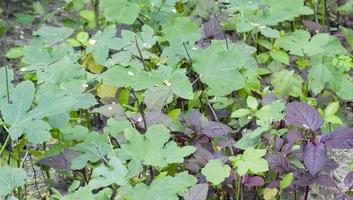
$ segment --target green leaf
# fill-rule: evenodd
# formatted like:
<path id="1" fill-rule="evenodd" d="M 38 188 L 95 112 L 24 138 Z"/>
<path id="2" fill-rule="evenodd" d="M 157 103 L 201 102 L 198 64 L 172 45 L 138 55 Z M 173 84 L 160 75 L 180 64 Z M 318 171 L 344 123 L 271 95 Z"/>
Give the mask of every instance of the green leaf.
<path id="1" fill-rule="evenodd" d="M 169 130 L 162 125 L 155 125 L 148 128 L 146 133 L 143 136 L 134 129 L 126 129 L 125 134 L 126 142 L 122 144 L 120 149 L 118 149 L 118 156 L 123 160 L 130 160 L 129 165 L 133 165 L 140 169 L 141 164 L 161 167 L 165 167 L 169 164 L 176 163 L 182 163 L 185 157 L 195 152 L 196 148 L 190 146 L 178 147 L 176 143 L 173 141 L 168 142 L 170 138 Z"/>
<path id="2" fill-rule="evenodd" d="M 280 36 L 280 32 L 277 30 L 267 27 L 260 27 L 259 29 L 261 33 L 265 36 L 269 38 L 279 38 Z"/>
<path id="3" fill-rule="evenodd" d="M 235 157 L 230 158 L 234 166 L 237 167 L 237 173 L 242 176 L 248 173 L 255 174 L 268 171 L 269 170 L 267 161 L 262 157 L 266 154 L 266 149 L 256 149 L 253 147 L 246 149 L 244 153 Z"/>
<path id="4" fill-rule="evenodd" d="M 270 56 L 275 60 L 280 62 L 286 65 L 289 65 L 289 57 L 287 53 L 283 51 L 279 50 L 280 51 L 272 51 L 270 52 Z"/>
<path id="5" fill-rule="evenodd" d="M 324 111 L 325 115 L 326 116 L 331 115 L 335 115 L 339 108 L 339 102 L 333 102 L 331 103 L 326 107 Z"/>
<path id="6" fill-rule="evenodd" d="M 246 116 L 249 114 L 250 114 L 250 110 L 246 109 L 241 109 L 234 111 L 231 115 L 232 118 L 238 118 Z"/>
<path id="7" fill-rule="evenodd" d="M 109 167 L 103 166 L 98 167 L 93 170 L 92 175 L 92 179 L 89 184 L 92 188 L 98 188 L 108 186 L 114 183 L 120 186 L 127 185 L 128 183 L 127 177 L 128 173 L 128 171 L 126 168 L 118 158 L 114 157 L 109 161 Z"/>
<path id="8" fill-rule="evenodd" d="M 108 57 L 110 49 L 118 50 L 122 48 L 120 45 L 118 38 L 116 38 L 116 27 L 112 25 L 107 27 L 103 30 L 103 32 L 99 31 L 90 39 L 88 40 L 87 53 L 92 53 L 92 54 L 96 63 L 104 65 Z"/>
<path id="9" fill-rule="evenodd" d="M 128 193 L 128 199 L 135 200 L 177 200 L 179 199 L 178 194 L 184 193 L 187 189 L 187 188 L 192 186 L 196 184 L 196 178 L 190 175 L 186 172 L 176 174 L 175 177 L 167 176 L 153 180 L 149 186 L 141 183 L 132 188 L 129 188 Z"/>
<path id="10" fill-rule="evenodd" d="M 274 101 L 270 104 L 264 106 L 256 112 L 257 124 L 260 125 L 269 125 L 273 123 L 271 122 L 278 121 L 279 121 L 284 118 L 283 110 L 285 109 L 285 105 L 282 100 L 277 100 L 275 101 Z"/>
<path id="11" fill-rule="evenodd" d="M 247 99 L 247 106 L 251 108 L 252 109 L 256 110 L 258 106 L 258 102 L 256 98 L 251 96 L 248 96 Z"/>
<path id="12" fill-rule="evenodd" d="M 112 191 L 110 188 L 106 188 L 102 190 L 100 190 L 97 194 L 96 191 L 93 195 L 92 189 L 90 186 L 86 186 L 78 189 L 78 190 L 63 196 L 59 194 L 54 196 L 58 199 L 65 200 L 81 199 L 82 198 L 86 200 L 110 200 L 111 194 L 112 196 Z"/>
<path id="13" fill-rule="evenodd" d="M 277 40 L 278 45 L 285 50 L 289 50 L 291 54 L 301 56 L 307 55 L 311 57 L 319 54 L 329 56 L 333 56 L 339 54 L 346 54 L 347 52 L 338 39 L 335 37 L 325 33 L 319 33 L 310 38 L 310 33 L 306 31 L 302 30 L 296 30 L 295 32 L 287 34 L 287 35 Z"/>
<path id="14" fill-rule="evenodd" d="M 3 118 L 7 123 L 11 125 L 9 132 L 13 140 L 17 140 L 23 133 L 26 133 L 28 140 L 33 143 L 39 143 L 50 140 L 50 132 L 49 134 L 50 127 L 48 123 L 42 120 L 42 118 L 56 115 L 61 114 L 65 112 L 69 109 L 76 103 L 75 99 L 67 97 L 61 98 L 57 96 L 49 96 L 41 100 L 36 108 L 30 111 L 29 110 L 31 106 L 34 96 L 35 89 L 33 83 L 29 81 L 25 81 L 17 85 L 13 92 L 12 99 L 12 103 L 4 105 L 1 109 Z"/>
<path id="15" fill-rule="evenodd" d="M 65 27 L 57 27 L 45 26 L 41 28 L 33 33 L 33 35 L 35 35 L 39 36 L 42 41 L 48 46 L 50 46 L 54 44 L 64 40 L 70 36 L 72 33 L 73 35 L 73 29 L 72 29 Z"/>
<path id="16" fill-rule="evenodd" d="M 6 54 L 6 57 L 10 59 L 18 58 L 22 56 L 23 55 L 22 48 L 23 47 L 12 47 L 14 48 L 10 48 Z"/>
<path id="17" fill-rule="evenodd" d="M 0 169 L 0 196 L 4 197 L 12 192 L 12 190 L 16 189 L 18 187 L 22 187 L 25 183 L 26 178 L 27 180 L 27 174 L 25 170 L 21 168 L 12 168 L 8 166 L 6 166 L 1 168 Z"/>
<path id="18" fill-rule="evenodd" d="M 202 37 L 199 31 L 199 27 L 196 23 L 192 21 L 187 17 L 176 17 L 172 24 L 168 24 L 162 27 L 162 31 L 164 38 L 169 41 L 169 46 L 163 49 L 162 57 L 168 59 L 168 63 L 174 65 L 178 63 L 180 59 L 187 57 L 186 51 L 183 44 L 195 44 L 193 43 Z M 190 45 L 186 45 L 187 47 Z"/>
<path id="19" fill-rule="evenodd" d="M 294 173 L 289 173 L 285 175 L 280 182 L 280 185 L 281 189 L 284 189 L 290 186 L 292 182 L 294 177 L 293 174 Z"/>
<path id="20" fill-rule="evenodd" d="M 302 95 L 302 85 L 303 81 L 300 75 L 294 73 L 294 71 L 282 70 L 282 71 L 274 73 L 271 79 L 271 83 L 274 88 L 275 95 L 276 94 L 280 96 L 283 97 L 289 96 L 298 97 Z"/>
<path id="21" fill-rule="evenodd" d="M 88 143 L 82 143 L 78 144 L 71 148 L 72 149 L 81 152 L 81 154 L 77 157 L 72 160 L 71 164 L 71 168 L 76 170 L 81 169 L 85 167 L 89 161 L 93 163 L 98 161 L 102 159 L 102 157 L 106 155 L 110 150 L 110 148 L 109 144 L 105 143 L 95 142 L 90 142 Z"/>
<path id="22" fill-rule="evenodd" d="M 126 24 L 133 24 L 136 19 L 137 18 L 140 11 L 140 9 L 138 5 L 129 1 L 125 0 L 101 0 L 100 3 L 100 7 L 102 8 L 104 17 L 110 22 Z"/>
<path id="23" fill-rule="evenodd" d="M 207 181 L 211 182 L 214 185 L 218 185 L 222 183 L 225 179 L 225 178 L 229 177 L 230 173 L 230 167 L 227 165 L 223 164 L 223 163 L 221 160 L 217 159 L 212 159 L 214 160 L 209 160 L 207 164 L 205 166 L 201 171 L 201 173 L 205 176 L 206 176 Z"/>
<path id="24" fill-rule="evenodd" d="M 243 76 L 239 71 L 243 68 L 248 69 L 252 69 L 257 68 L 256 63 L 252 57 L 253 49 L 245 44 L 238 43 L 234 44 L 230 44 L 228 51 L 225 46 L 224 42 L 220 41 L 213 41 L 210 47 L 197 52 L 195 52 L 196 56 L 193 64 L 193 68 L 199 75 L 202 82 L 208 85 L 211 89 L 210 93 L 214 94 L 217 96 L 223 96 L 228 94 L 233 91 L 238 90 L 245 87 L 245 82 Z M 237 62 L 234 62 L 234 58 L 237 58 Z"/>

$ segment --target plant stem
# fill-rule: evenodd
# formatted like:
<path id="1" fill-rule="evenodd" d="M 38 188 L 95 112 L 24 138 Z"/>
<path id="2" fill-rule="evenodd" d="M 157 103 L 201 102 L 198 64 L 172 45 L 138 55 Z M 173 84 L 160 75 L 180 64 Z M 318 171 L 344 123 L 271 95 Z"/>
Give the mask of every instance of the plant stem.
<path id="1" fill-rule="evenodd" d="M 307 200 L 308 198 L 308 196 L 310 188 L 308 185 L 305 190 L 304 200 Z"/>
<path id="2" fill-rule="evenodd" d="M 7 36 L 8 24 L 10 9 L 10 1 L 7 1 L 7 6 L 5 20 L 5 30 L 2 42 L 2 48 L 3 64 L 5 68 L 5 74 L 6 90 L 6 94 L 8 103 L 10 103 L 11 102 L 9 88 L 9 82 L 8 69 L 8 65 L 6 55 L 7 49 L 6 40 Z"/>
<path id="3" fill-rule="evenodd" d="M 99 18 L 99 10 L 98 6 L 99 4 L 99 0 L 91 0 L 91 3 L 93 7 L 93 10 L 95 17 L 96 28 L 99 29 L 100 29 Z"/>
<path id="4" fill-rule="evenodd" d="M 142 63 L 145 71 L 148 71 L 148 68 L 147 67 L 141 51 L 139 45 L 138 44 L 137 37 L 135 34 L 135 44 L 139 54 L 140 60 Z"/>
<path id="5" fill-rule="evenodd" d="M 147 123 L 145 118 L 145 114 L 141 104 L 140 103 L 134 90 L 131 88 L 130 91 L 133 95 L 136 101 L 140 114 L 141 114 L 144 125 L 144 129 L 147 130 Z"/>
<path id="6" fill-rule="evenodd" d="M 4 125 L 3 126 L 3 127 L 7 133 L 8 134 L 6 139 L 0 150 L 0 159 L 2 155 L 2 154 L 4 151 L 9 142 L 10 142 L 11 136 L 10 136 L 8 128 Z"/>
<path id="7" fill-rule="evenodd" d="M 327 0 L 323 0 L 324 17 L 325 18 L 326 26 L 326 32 L 330 33 L 328 32 L 330 32 L 329 16 L 327 5 Z"/>
<path id="8" fill-rule="evenodd" d="M 240 195 L 241 191 L 240 193 L 241 187 L 241 176 L 237 177 L 237 178 L 236 182 L 237 181 L 236 196 L 236 200 L 240 200 Z"/>

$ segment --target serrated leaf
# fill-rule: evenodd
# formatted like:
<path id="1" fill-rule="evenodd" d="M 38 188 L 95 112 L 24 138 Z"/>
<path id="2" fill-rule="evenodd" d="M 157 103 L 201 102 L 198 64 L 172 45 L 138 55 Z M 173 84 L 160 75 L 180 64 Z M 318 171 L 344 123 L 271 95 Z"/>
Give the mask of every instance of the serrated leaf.
<path id="1" fill-rule="evenodd" d="M 320 171 L 324 165 L 327 160 L 327 154 L 326 145 L 320 141 L 318 141 L 314 143 L 310 142 L 304 145 L 303 152 L 303 157 L 304 163 L 310 174 L 315 175 L 320 172 Z"/>
<path id="2" fill-rule="evenodd" d="M 223 162 L 219 159 L 212 159 L 214 160 L 209 160 L 205 167 L 203 169 L 202 167 L 201 173 L 205 176 L 206 176 L 207 181 L 211 182 L 214 185 L 218 185 L 222 183 L 225 179 L 225 178 L 229 177 L 230 173 L 230 167 L 227 165 L 223 164 Z"/>
<path id="3" fill-rule="evenodd" d="M 323 140 L 328 147 L 336 149 L 349 149 L 353 148 L 353 128 L 343 127 L 337 129 L 328 135 L 323 135 Z"/>
<path id="4" fill-rule="evenodd" d="M 315 132 L 320 129 L 323 123 L 323 119 L 321 118 L 320 114 L 316 109 L 305 103 L 297 102 L 293 102 L 289 104 L 288 104 L 286 108 L 286 116 L 285 120 L 286 124 L 291 125 L 297 126 L 297 127 L 309 129 Z"/>

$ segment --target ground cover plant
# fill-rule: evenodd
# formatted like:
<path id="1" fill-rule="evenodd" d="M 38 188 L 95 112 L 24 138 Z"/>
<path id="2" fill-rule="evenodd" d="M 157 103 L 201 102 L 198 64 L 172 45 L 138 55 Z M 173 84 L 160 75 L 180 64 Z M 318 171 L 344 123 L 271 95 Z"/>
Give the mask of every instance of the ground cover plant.
<path id="1" fill-rule="evenodd" d="M 310 199 L 318 186 L 324 195 L 317 194 L 316 199 L 353 199 L 353 157 L 345 157 L 346 163 L 339 162 L 336 151 L 352 155 L 353 143 L 352 113 L 353 103 L 352 51 L 353 43 L 353 1 L 333 0 L 153 0 L 97 0 L 33 1 L 7 0 L 1 2 L 0 36 L 2 40 L 2 54 L 0 75 L 0 199 L 92 199 L 147 200 L 280 199 Z M 30 38 L 23 37 L 17 42 L 9 42 L 16 29 L 30 25 Z M 337 168 L 346 168 L 342 176 L 336 176 Z M 24 10 L 16 11 L 20 5 L 25 6 Z"/>

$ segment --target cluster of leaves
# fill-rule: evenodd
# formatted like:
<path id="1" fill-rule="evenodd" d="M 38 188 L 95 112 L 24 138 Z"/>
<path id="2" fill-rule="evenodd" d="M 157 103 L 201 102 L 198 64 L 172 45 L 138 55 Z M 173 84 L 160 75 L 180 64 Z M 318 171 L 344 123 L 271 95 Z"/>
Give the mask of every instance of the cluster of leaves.
<path id="1" fill-rule="evenodd" d="M 352 54 L 353 32 L 342 27 L 348 46 L 329 33 L 323 33 L 323 27 L 310 19 L 327 16 L 326 4 L 310 5 L 301 0 L 231 0 L 227 1 L 199 0 L 185 1 L 91 0 L 66 0 L 65 10 L 78 13 L 78 20 L 66 19 L 61 27 L 44 25 L 33 33 L 33 40 L 28 44 L 10 49 L 7 53 L 8 59 L 18 59 L 23 81 L 15 82 L 15 72 L 5 67 L 0 68 L 0 135 L 4 135 L 0 152 L 0 197 L 5 199 L 26 198 L 23 187 L 34 178 L 29 176 L 31 170 L 25 165 L 28 156 L 42 170 L 46 171 L 47 193 L 53 199 L 85 199 L 176 200 L 182 197 L 188 200 L 259 198 L 269 200 L 291 196 L 298 200 L 302 195 L 306 200 L 311 186 L 316 184 L 333 189 L 337 199 L 352 199 L 353 171 L 344 178 L 345 188 L 339 187 L 331 172 L 339 166 L 330 155 L 330 149 L 353 149 L 353 127 L 344 114 L 353 99 Z M 52 176 L 68 181 L 60 186 Z M 342 9 L 349 10 L 349 1 Z M 299 18 L 305 18 L 302 24 Z"/>

